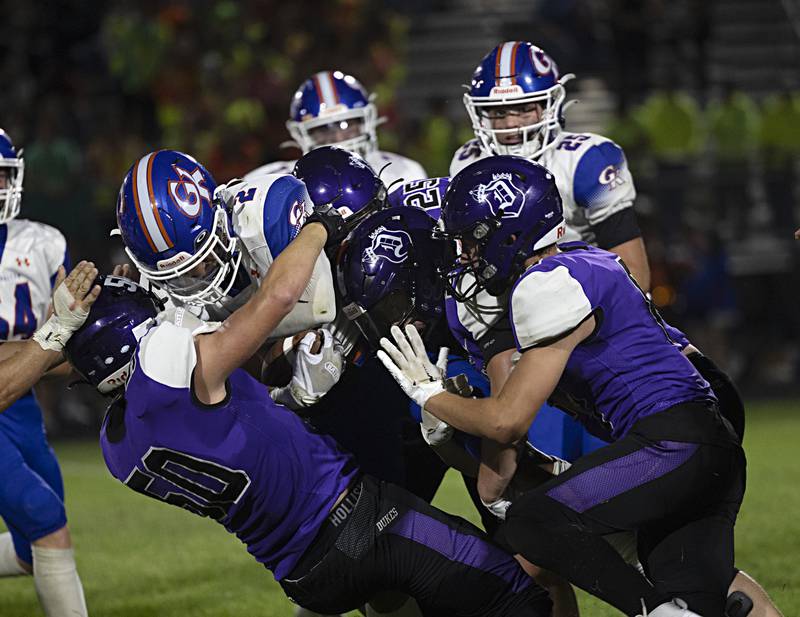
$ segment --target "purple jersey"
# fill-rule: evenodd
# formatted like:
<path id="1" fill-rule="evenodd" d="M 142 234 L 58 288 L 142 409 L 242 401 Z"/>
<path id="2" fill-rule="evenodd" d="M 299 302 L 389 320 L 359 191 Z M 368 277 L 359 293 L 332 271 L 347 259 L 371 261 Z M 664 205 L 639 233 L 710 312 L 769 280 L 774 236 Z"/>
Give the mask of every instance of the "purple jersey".
<path id="1" fill-rule="evenodd" d="M 101 444 L 106 464 L 113 475 L 129 487 L 149 496 L 215 519 L 247 545 L 247 551 L 274 573 L 276 580 L 286 577 L 311 542 L 336 501 L 358 473 L 352 458 L 338 449 L 333 439 L 309 432 L 297 416 L 272 401 L 266 388 L 240 368 L 228 378 L 226 400 L 210 407 L 196 400 L 190 385 L 196 358 L 192 331 L 165 322 L 150 330 L 140 342 L 134 369 L 125 391 L 124 405 L 113 406 L 101 431 Z"/>
<path id="2" fill-rule="evenodd" d="M 450 177 L 438 177 L 407 182 L 392 190 L 388 196 L 388 202 L 391 207 L 400 206 L 413 206 L 422 208 L 435 220 L 439 219 L 443 199 L 450 181 Z"/>
<path id="3" fill-rule="evenodd" d="M 561 253 L 544 259 L 527 270 L 514 286 L 511 298 L 511 320 L 518 349 L 524 351 L 533 347 L 547 345 L 575 329 L 593 313 L 598 324 L 595 332 L 575 348 L 568 361 L 557 390 L 579 403 L 572 409 L 583 409 L 583 414 L 592 413 L 607 425 L 614 439 L 624 436 L 637 420 L 681 403 L 696 400 L 715 400 L 709 384 L 702 378 L 671 337 L 663 321 L 621 264 L 618 255 L 580 243 L 560 245 Z"/>

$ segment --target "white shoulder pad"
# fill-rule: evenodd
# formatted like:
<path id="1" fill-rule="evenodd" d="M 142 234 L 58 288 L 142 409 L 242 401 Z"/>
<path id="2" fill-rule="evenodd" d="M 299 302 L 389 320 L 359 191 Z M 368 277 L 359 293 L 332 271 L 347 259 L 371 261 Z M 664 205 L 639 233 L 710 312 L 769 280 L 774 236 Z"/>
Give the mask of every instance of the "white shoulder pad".
<path id="1" fill-rule="evenodd" d="M 285 174 L 292 173 L 296 162 L 296 160 L 290 161 L 276 161 L 266 164 L 247 173 L 243 178 L 246 182 L 251 182 L 255 179 L 263 175 L 270 174 Z"/>
<path id="2" fill-rule="evenodd" d="M 336 314 L 336 303 L 331 265 L 325 253 L 321 252 L 315 264 L 310 280 L 299 301 L 290 312 L 278 325 L 269 337 L 283 337 L 295 334 L 331 322 Z"/>
<path id="3" fill-rule="evenodd" d="M 451 178 L 471 163 L 486 157 L 490 155 L 482 148 L 478 139 L 472 139 L 467 142 L 458 149 L 455 153 L 450 164 L 449 173 Z"/>
<path id="4" fill-rule="evenodd" d="M 189 329 L 180 327 L 168 321 L 164 321 L 150 330 L 141 340 L 137 354 L 139 366 L 146 376 L 161 384 L 174 388 L 190 388 L 192 372 L 196 363 L 196 355 L 193 332 Z"/>
<path id="5" fill-rule="evenodd" d="M 592 306 L 581 285 L 564 266 L 559 266 L 551 271 L 534 271 L 523 276 L 514 289 L 511 300 L 511 310 L 512 322 L 519 349 L 525 350 L 566 333 L 578 326 L 592 311 Z"/>
<path id="6" fill-rule="evenodd" d="M 170 306 L 157 315 L 156 320 L 158 324 L 168 322 L 178 327 L 187 329 L 194 335 L 204 334 L 214 332 L 221 326 L 221 322 L 213 321 L 205 321 L 190 311 L 189 307 Z"/>
<path id="7" fill-rule="evenodd" d="M 8 222 L 9 237 L 7 241 L 10 245 L 15 245 L 23 252 L 33 250 L 43 255 L 46 272 L 41 273 L 48 277 L 52 276 L 64 262 L 67 247 L 64 235 L 57 228 L 41 223 L 24 219 L 16 219 Z"/>
<path id="8" fill-rule="evenodd" d="M 366 159 L 377 175 L 380 174 L 381 179 L 387 188 L 399 180 L 406 182 L 422 179 L 426 179 L 427 175 L 423 167 L 417 162 L 401 155 L 390 152 L 376 151 L 367 154 Z"/>

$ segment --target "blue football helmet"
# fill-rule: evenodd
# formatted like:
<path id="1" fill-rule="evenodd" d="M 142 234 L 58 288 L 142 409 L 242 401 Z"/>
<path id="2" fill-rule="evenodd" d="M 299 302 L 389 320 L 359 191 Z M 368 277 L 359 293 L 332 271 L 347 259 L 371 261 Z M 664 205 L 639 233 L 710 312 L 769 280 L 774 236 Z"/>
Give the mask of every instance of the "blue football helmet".
<path id="1" fill-rule="evenodd" d="M 131 363 L 139 341 L 155 322 L 155 317 L 163 307 L 154 295 L 136 283 L 126 278 L 114 276 L 99 276 L 96 283 L 101 286 L 100 294 L 92 306 L 84 325 L 71 336 L 65 347 L 67 360 L 83 379 L 105 395 L 125 385 L 132 371 Z"/>
<path id="2" fill-rule="evenodd" d="M 561 199 L 554 177 L 544 166 L 521 157 L 502 155 L 484 158 L 469 165 L 452 178 L 442 206 L 442 216 L 445 237 L 460 243 L 461 259 L 447 274 L 448 290 L 460 302 L 472 301 L 485 288 L 491 295 L 500 296 L 509 288 L 524 267 L 524 262 L 536 251 L 554 244 L 564 236 L 566 230 Z"/>
<path id="3" fill-rule="evenodd" d="M 373 348 L 378 349 L 380 337 L 388 337 L 391 325 L 415 322 L 424 323 L 423 335 L 433 333 L 435 324 L 443 316 L 444 298 L 444 283 L 441 277 L 441 270 L 453 257 L 447 255 L 447 242 L 432 236 L 437 222 L 421 209 L 414 207 L 400 206 L 374 213 L 361 223 L 345 242 L 337 264 L 337 281 L 343 304 L 343 311 L 358 327 Z"/>
<path id="4" fill-rule="evenodd" d="M 172 150 L 160 150 L 146 155 L 134 163 L 124 178 L 117 201 L 117 223 L 128 255 L 141 273 L 180 303 L 214 303 L 224 298 L 232 289 L 241 260 L 241 252 L 232 231 L 230 219 L 223 206 L 213 200 L 216 184 L 210 173 L 191 156 Z"/>
<path id="5" fill-rule="evenodd" d="M 335 146 L 325 146 L 313 150 L 299 159 L 293 170 L 293 175 L 304 182 L 315 207 L 330 204 L 341 214 L 351 229 L 371 213 L 387 207 L 387 192 L 386 187 L 368 163 L 357 154 Z"/>
<path id="6" fill-rule="evenodd" d="M 484 57 L 473 73 L 470 87 L 463 100 L 471 121 L 474 132 L 484 149 L 495 154 L 512 154 L 535 159 L 554 144 L 554 139 L 560 130 L 566 93 L 564 84 L 575 76 L 570 74 L 560 77 L 557 65 L 543 50 L 528 42 L 511 41 L 500 44 Z M 508 112 L 505 107 L 538 104 L 540 117 L 538 122 L 517 128 L 492 128 L 492 116 L 501 116 Z M 502 144 L 502 138 L 509 135 L 520 136 L 522 141 L 512 144 Z"/>
<path id="7" fill-rule="evenodd" d="M 317 73 L 305 81 L 294 94 L 290 107 L 290 118 L 286 124 L 291 137 L 305 153 L 324 145 L 335 145 L 365 156 L 377 149 L 377 137 L 376 130 L 378 122 L 377 109 L 373 102 L 374 96 L 367 93 L 364 87 L 351 75 L 346 75 L 340 71 L 323 71 Z"/>
<path id="8" fill-rule="evenodd" d="M 16 150 L 8 134 L 0 128 L 0 172 L 5 172 L 5 184 L 0 190 L 0 225 L 18 216 L 20 209 L 23 189 L 24 163 L 22 150 Z"/>

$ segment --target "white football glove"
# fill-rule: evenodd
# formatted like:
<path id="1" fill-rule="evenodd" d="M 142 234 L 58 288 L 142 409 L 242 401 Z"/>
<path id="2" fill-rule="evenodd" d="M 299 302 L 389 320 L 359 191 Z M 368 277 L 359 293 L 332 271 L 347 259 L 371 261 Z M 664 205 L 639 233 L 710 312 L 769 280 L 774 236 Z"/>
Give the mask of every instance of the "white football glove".
<path id="1" fill-rule="evenodd" d="M 447 360 L 447 348 L 440 348 L 438 363 L 434 365 L 429 358 L 417 329 L 409 323 L 405 329 L 405 334 L 398 326 L 392 326 L 391 333 L 397 346 L 384 337 L 380 342 L 383 349 L 378 351 L 378 357 L 406 394 L 424 410 L 428 399 L 446 390 L 443 382 Z"/>
<path id="2" fill-rule="evenodd" d="M 52 299 L 52 306 L 53 312 L 49 319 L 34 333 L 33 338 L 44 350 L 62 352 L 71 335 L 83 325 L 89 313 L 89 308 L 93 299 L 86 305 L 85 299 L 92 296 L 96 299 L 97 294 L 93 286 L 97 271 L 92 263 L 80 262 L 66 279 L 57 284 Z"/>
<path id="3" fill-rule="evenodd" d="M 322 328 L 318 331 L 312 331 L 305 335 L 294 354 L 292 380 L 287 386 L 280 388 L 273 388 L 270 393 L 274 401 L 296 410 L 315 404 L 338 382 L 344 368 L 344 355 L 342 346 L 336 341 L 328 329 Z M 317 353 L 311 352 L 318 332 L 322 335 L 322 345 Z"/>
<path id="4" fill-rule="evenodd" d="M 506 520 L 506 513 L 512 502 L 502 497 L 501 497 L 494 501 L 489 503 L 482 500 L 481 498 L 481 503 L 496 517 L 502 520 Z"/>

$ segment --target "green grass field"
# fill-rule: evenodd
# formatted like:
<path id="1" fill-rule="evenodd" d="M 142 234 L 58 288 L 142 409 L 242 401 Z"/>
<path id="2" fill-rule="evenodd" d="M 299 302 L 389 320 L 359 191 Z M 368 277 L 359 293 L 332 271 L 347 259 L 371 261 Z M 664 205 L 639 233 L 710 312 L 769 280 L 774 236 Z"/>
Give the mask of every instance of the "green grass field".
<path id="1" fill-rule="evenodd" d="M 253 617 L 290 616 L 294 610 L 268 572 L 256 563 L 236 539 L 215 523 L 139 495 L 120 485 L 107 473 L 96 443 L 55 444 L 65 477 L 70 525 L 77 550 L 77 559 L 91 615 L 105 617 L 197 617 L 210 616 Z M 800 571 L 794 569 L 794 559 L 800 556 L 800 457 L 795 454 L 800 434 L 800 403 L 750 404 L 745 447 L 748 455 L 748 490 L 737 528 L 737 565 L 758 579 L 764 585 L 787 617 L 800 614 Z M 30 578 L 0 579 L 0 616 L 5 617 L 28 617 L 41 614 Z M 437 506 L 475 521 L 477 517 L 458 478 L 449 476 L 436 499 Z M 580 595 L 583 616 L 610 616 L 620 614 L 588 596 Z"/>

